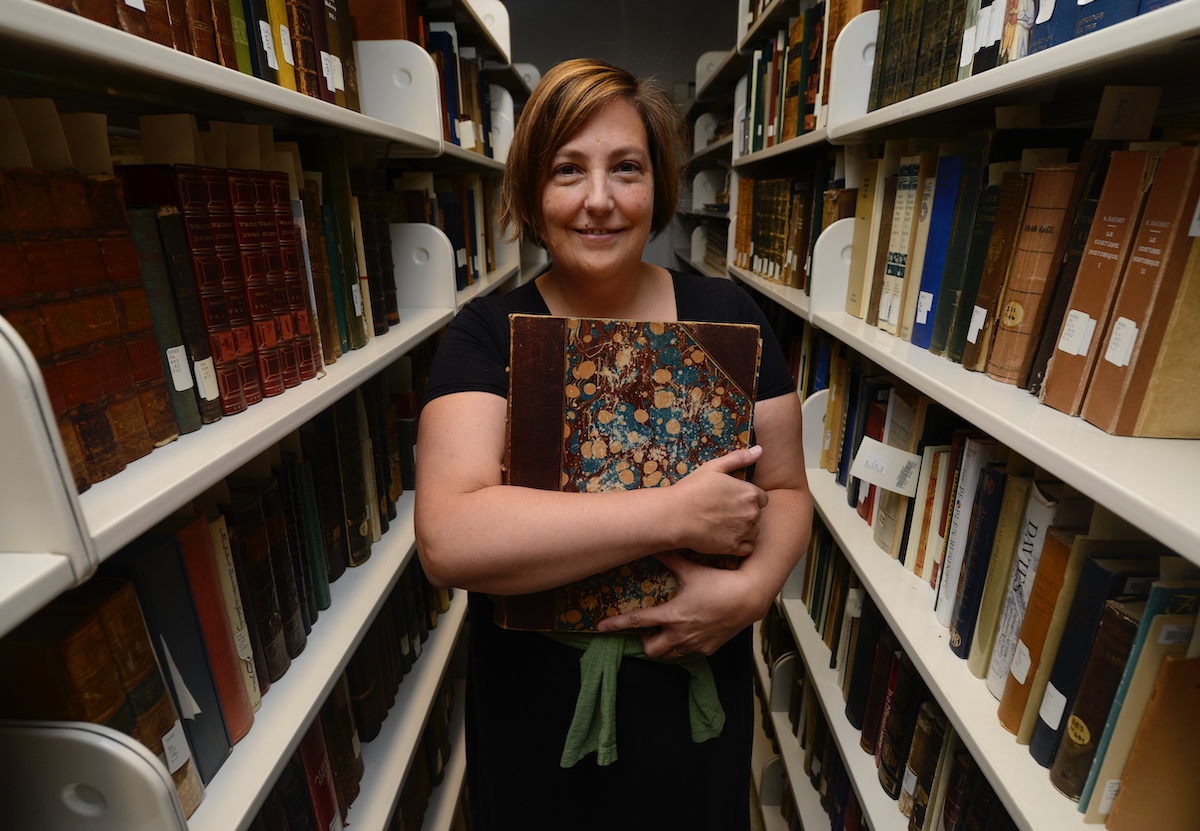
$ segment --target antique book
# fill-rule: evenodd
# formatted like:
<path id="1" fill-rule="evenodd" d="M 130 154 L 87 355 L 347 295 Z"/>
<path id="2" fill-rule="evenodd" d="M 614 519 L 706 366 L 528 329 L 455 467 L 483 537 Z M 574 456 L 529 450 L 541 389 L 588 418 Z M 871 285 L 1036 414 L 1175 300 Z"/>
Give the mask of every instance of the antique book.
<path id="1" fill-rule="evenodd" d="M 311 462 L 313 483 L 316 494 L 318 519 L 320 523 L 323 550 L 328 581 L 332 583 L 342 576 L 347 566 L 347 555 L 341 484 L 340 464 L 337 455 L 336 440 L 331 409 L 327 409 L 315 417 L 309 424 L 314 429 L 303 429 L 300 434 L 302 448 L 307 462 Z"/>
<path id="2" fill-rule="evenodd" d="M 239 66 L 238 45 L 234 27 L 231 4 L 240 5 L 240 0 L 210 0 L 215 42 L 219 64 L 225 67 L 238 70 Z"/>
<path id="3" fill-rule="evenodd" d="M 982 189 L 968 245 L 968 250 L 963 269 L 963 279 L 955 312 L 950 327 L 945 353 L 947 358 L 956 363 L 961 363 L 986 262 L 997 215 L 1002 184 L 996 180 L 994 170 L 1009 167 L 1016 167 L 1016 163 L 997 163 L 989 166 L 989 181 Z"/>
<path id="4" fill-rule="evenodd" d="M 953 598 L 949 640 L 951 651 L 961 658 L 968 658 L 974 635 L 983 589 L 988 576 L 1000 512 L 1007 483 L 1007 471 L 1003 465 L 989 464 L 981 472 L 972 509 L 958 587 Z"/>
<path id="5" fill-rule="evenodd" d="M 1083 402 L 1081 416 L 1107 432 L 1132 436 L 1143 412 L 1151 421 L 1160 415 L 1155 410 L 1166 409 L 1162 423 L 1188 424 L 1188 386 L 1178 386 L 1176 381 L 1188 372 L 1187 347 L 1195 341 L 1181 335 L 1181 322 L 1188 319 L 1188 308 L 1194 308 L 1194 276 L 1197 245 L 1186 231 L 1200 188 L 1200 155 L 1195 148 L 1180 147 L 1164 151 L 1159 166 L 1160 174 L 1147 200 L 1144 218 L 1137 236 L 1125 279 L 1116 298 L 1110 322 L 1098 347 L 1103 348 Z M 1144 425 L 1140 434 L 1191 435 L 1186 431 L 1146 431 Z M 1164 369 L 1157 380 L 1152 381 L 1160 361 Z"/>
<path id="6" fill-rule="evenodd" d="M 1197 617 L 1194 607 L 1188 614 L 1144 614 L 1142 622 L 1149 621 L 1141 650 L 1127 662 L 1128 687 L 1118 711 L 1111 711 L 1105 733 L 1109 740 L 1102 756 L 1098 753 L 1088 777 L 1092 786 L 1090 796 L 1085 799 L 1088 787 L 1081 796 L 1079 807 L 1085 814 L 1085 822 L 1103 822 L 1110 813 L 1113 801 L 1121 786 L 1122 778 L 1149 704 L 1157 680 L 1168 656 L 1184 657 L 1194 634 Z"/>
<path id="7" fill-rule="evenodd" d="M 1066 242 L 1077 186 L 1079 167 L 1077 163 L 1044 163 L 1035 171 L 1025 215 L 1009 274 L 1008 284 L 1001 302 L 998 322 L 988 366 L 989 376 L 1003 383 L 1024 387 L 1034 358 L 1053 284 Z"/>
<path id="8" fill-rule="evenodd" d="M 1022 526 L 1033 484 L 1032 475 L 1015 475 L 1010 467 L 992 541 L 991 552 L 968 656 L 968 667 L 974 676 L 981 679 L 986 678 L 1008 588 L 1008 580 L 1021 537 Z"/>
<path id="9" fill-rule="evenodd" d="M 321 720 L 317 715 L 301 738 L 298 748 L 307 794 L 315 823 L 314 828 L 335 831 L 342 828 L 342 817 L 338 802 L 332 769 Z"/>
<path id="10" fill-rule="evenodd" d="M 878 777 L 887 796 L 899 800 L 908 760 L 921 705 L 930 696 L 927 687 L 919 672 L 907 654 L 902 652 L 889 716 L 886 724 L 882 726 L 878 766 Z"/>
<path id="11" fill-rule="evenodd" d="M 910 389 L 893 387 L 889 393 L 884 433 L 886 445 L 897 448 L 914 455 L 918 454 L 931 399 Z M 876 492 L 876 508 L 873 525 L 873 542 L 894 559 L 900 559 L 905 538 L 906 518 L 909 512 L 910 497 L 880 487 Z"/>
<path id="12" fill-rule="evenodd" d="M 296 473 L 290 465 L 272 465 L 271 472 L 277 485 L 291 559 L 293 575 L 296 581 L 298 598 L 306 634 L 311 631 L 312 625 L 316 623 L 320 608 L 328 608 L 328 603 L 323 607 L 319 604 L 316 583 L 308 550 L 307 537 L 303 530 Z"/>
<path id="13" fill-rule="evenodd" d="M 1057 336 L 1056 347 L 1049 358 L 1039 397 L 1042 402 L 1069 415 L 1077 415 L 1090 379 L 1112 304 L 1124 276 L 1125 264 L 1130 256 L 1146 197 L 1154 180 L 1159 158 L 1157 151 L 1118 151 L 1113 154 L 1069 299 L 1065 316 Z"/>
<path id="14" fill-rule="evenodd" d="M 1200 687 L 1200 657 L 1167 656 L 1164 661 L 1126 767 L 1106 827 L 1112 831 L 1135 831 L 1149 826 L 1164 831 L 1183 831 L 1194 826 L 1196 817 L 1200 812 L 1200 789 L 1195 788 L 1194 737 L 1200 728 L 1200 709 L 1196 705 L 1197 691 Z"/>
<path id="15" fill-rule="evenodd" d="M 341 353 L 337 315 L 333 291 L 329 245 L 325 235 L 322 209 L 318 201 L 316 183 L 307 179 L 299 192 L 303 213 L 308 252 L 308 262 L 311 272 L 314 305 L 316 309 L 316 322 L 323 361 L 327 364 L 335 363 Z"/>
<path id="16" fill-rule="evenodd" d="M 927 152 L 906 155 L 901 158 L 897 195 L 887 253 L 886 277 L 880 304 L 879 326 L 892 334 L 899 334 L 906 280 L 910 275 L 910 265 L 914 258 L 918 237 L 918 226 L 922 215 L 922 200 L 928 180 L 936 169 L 936 154 Z"/>
<path id="17" fill-rule="evenodd" d="M 261 705 L 261 692 L 253 650 L 253 641 L 250 634 L 251 619 L 246 610 L 237 579 L 236 568 L 227 521 L 213 504 L 205 510 L 218 579 L 225 602 L 224 606 L 242 679 L 252 711 L 257 713 Z"/>
<path id="18" fill-rule="evenodd" d="M 96 577 L 83 585 L 62 593 L 45 611 L 56 612 L 61 609 L 94 614 L 98 617 L 119 678 L 137 725 L 133 736 L 144 744 L 167 765 L 186 815 L 190 816 L 203 798 L 204 792 L 195 766 L 187 753 L 175 755 L 181 748 L 173 732 L 180 729 L 179 718 L 166 687 L 166 681 L 155 655 L 133 584 L 126 580 Z M 164 743 L 171 746 L 172 756 L 168 758 Z"/>
<path id="19" fill-rule="evenodd" d="M 282 280 L 273 285 L 277 294 L 281 287 L 285 298 L 282 303 L 275 297 L 276 314 L 283 324 L 290 322 L 293 328 L 291 342 L 285 337 L 283 353 L 285 386 L 316 377 L 321 368 L 319 336 L 317 332 L 317 324 L 313 317 L 316 308 L 312 298 L 308 269 L 312 256 L 308 254 L 305 240 L 306 226 L 302 216 L 298 216 L 297 211 L 302 211 L 302 202 L 291 200 L 291 188 L 287 174 L 279 172 L 267 172 L 272 209 L 282 267 Z M 265 215 L 260 214 L 260 224 L 267 221 Z M 297 367 L 293 369 L 291 362 L 295 360 Z"/>
<path id="20" fill-rule="evenodd" d="M 906 566 L 911 559 L 914 575 L 928 583 L 934 560 L 934 549 L 942 551 L 943 531 L 942 519 L 945 515 L 945 481 L 951 473 L 949 469 L 950 445 L 935 445 L 930 448 L 930 476 L 924 498 L 920 528 L 915 547 L 906 557 Z"/>
<path id="21" fill-rule="evenodd" d="M 1033 174 L 1009 172 L 1005 174 L 998 200 L 996 216 L 988 246 L 988 251 L 976 296 L 972 308 L 962 356 L 962 366 L 973 371 L 985 371 L 997 324 L 999 304 L 1007 286 L 1009 272 L 1027 204 Z"/>
<path id="22" fill-rule="evenodd" d="M 916 302 L 912 309 L 914 317 L 910 339 L 913 344 L 925 348 L 929 347 L 957 207 L 960 180 L 964 159 L 962 148 L 955 148 L 957 152 L 939 155 L 924 256 L 922 261 L 920 284 L 917 290 Z"/>
<path id="23" fill-rule="evenodd" d="M 898 640 L 889 628 L 884 628 L 880 633 L 876 642 L 871 649 L 872 656 L 863 680 L 864 687 L 868 690 L 864 704 L 860 729 L 860 745 L 865 752 L 873 756 L 878 752 L 880 731 L 886 725 L 883 719 L 885 705 L 889 690 L 893 662 L 901 650 Z"/>
<path id="24" fill-rule="evenodd" d="M 925 805 L 928 800 L 928 789 L 945 734 L 947 719 L 935 699 L 929 698 L 920 705 L 905 768 L 904 777 L 899 799 L 900 812 L 910 818 L 919 799 Z M 926 783 L 924 791 L 920 791 L 919 784 L 923 777 Z"/>
<path id="25" fill-rule="evenodd" d="M 174 536 L 178 541 L 211 669 L 223 710 L 231 744 L 237 744 L 250 730 L 253 720 L 253 713 L 242 676 L 241 661 L 236 650 L 217 570 L 207 518 L 202 514 L 172 516 L 156 525 L 155 532 Z"/>
<path id="26" fill-rule="evenodd" d="M 230 479 L 231 488 L 249 486 L 259 490 L 266 531 L 271 568 L 275 578 L 275 584 L 283 628 L 284 639 L 289 657 L 294 658 L 305 649 L 309 628 L 301 598 L 301 577 L 297 575 L 288 537 L 286 517 L 278 484 L 274 477 L 248 480 Z"/>
<path id="27" fill-rule="evenodd" d="M 847 288 L 846 311 L 857 318 L 865 318 L 870 294 L 870 277 L 873 272 L 875 247 L 871 238 L 872 229 L 878 227 L 874 220 L 874 211 L 881 199 L 876 196 L 877 189 L 882 194 L 882 181 L 879 174 L 883 162 L 877 158 L 862 162 L 857 193 L 849 282 Z"/>
<path id="28" fill-rule="evenodd" d="M 1072 605 L 1039 711 L 1039 718 L 1031 735 L 1030 753 L 1039 764 L 1048 768 L 1052 762 L 1065 727 L 1064 717 L 1070 713 L 1106 601 L 1117 596 L 1133 597 L 1148 594 L 1151 582 L 1160 574 L 1156 548 L 1145 552 L 1119 552 L 1113 558 L 1100 551 L 1091 553 L 1084 561 Z"/>
<path id="29" fill-rule="evenodd" d="M 953 3 L 926 5 L 922 19 L 915 62 L 912 94 L 916 95 L 933 90 L 941 85 L 942 65 L 947 46 L 950 29 Z"/>
<path id="30" fill-rule="evenodd" d="M 706 461 L 749 446 L 761 343 L 757 325 L 692 322 L 670 323 L 594 320 L 528 315 L 511 315 L 512 349 L 504 473 L 506 484 L 582 493 L 668 486 Z M 505 599 L 496 604 L 496 621 L 507 628 L 593 631 L 600 619 L 625 611 L 659 604 L 674 594 L 674 576 L 652 556 L 558 589 Z M 736 568 L 736 558 L 689 555 L 695 561 Z"/>
<path id="31" fill-rule="evenodd" d="M 347 565 L 354 567 L 366 562 L 371 553 L 370 525 L 368 520 L 369 510 L 363 453 L 362 432 L 359 428 L 357 398 L 353 391 L 337 401 L 331 409 L 333 410 L 338 460 L 342 487 L 343 521 L 344 536 L 347 544 Z"/>
<path id="32" fill-rule="evenodd" d="M 361 741 L 370 741 L 378 735 L 386 712 L 386 705 L 383 682 L 378 630 L 372 625 L 362 639 L 346 667 L 346 674 L 349 688 L 351 708 Z"/>
<path id="33" fill-rule="evenodd" d="M 321 723 L 339 802 L 343 822 L 351 805 L 359 793 L 363 769 L 360 744 L 349 706 L 349 693 L 344 670 L 339 676 L 319 712 Z"/>
<path id="34" fill-rule="evenodd" d="M 914 735 L 914 744 L 910 756 L 912 780 L 908 787 L 912 790 L 912 805 L 907 828 L 919 831 L 925 826 L 927 810 L 935 808 L 940 789 L 939 779 L 949 757 L 949 747 L 954 744 L 953 727 L 935 699 L 931 698 L 922 705 L 922 714 L 930 718 L 930 730 L 928 738 L 924 742 L 923 755 L 915 756 L 918 747 Z"/>
<path id="35" fill-rule="evenodd" d="M 1129 655 L 1097 742 L 1093 759 L 1080 795 L 1080 809 L 1085 813 L 1097 784 L 1100 768 L 1110 749 L 1116 728 L 1137 674 L 1138 663 L 1148 647 L 1153 651 L 1163 645 L 1150 643 L 1149 634 L 1155 618 L 1161 615 L 1193 615 L 1200 606 L 1200 580 L 1165 580 L 1154 583 L 1146 600 L 1138 627 L 1130 645 Z M 1160 633 L 1160 637 L 1191 642 L 1191 631 L 1168 630 L 1166 634 Z M 1135 720 L 1138 701 L 1134 700 Z M 1145 690 L 1135 690 L 1140 696 Z M 1119 750 L 1124 750 L 1128 745 L 1121 745 Z"/>
<path id="36" fill-rule="evenodd" d="M 895 217 L 895 207 L 899 179 L 898 174 L 891 174 L 882 181 L 882 198 L 877 207 L 880 213 L 879 223 L 875 229 L 876 236 L 874 262 L 868 264 L 867 282 L 869 287 L 867 310 L 865 320 L 869 326 L 877 326 L 879 322 L 880 307 L 887 278 L 888 249 L 891 237 L 891 230 Z M 888 298 L 889 307 L 891 302 L 889 293 Z"/>
<path id="37" fill-rule="evenodd" d="M 144 534 L 102 563 L 100 574 L 122 577 L 134 583 L 158 661 L 162 667 L 202 782 L 208 784 L 230 754 L 231 743 L 219 692 L 211 668 L 199 619 L 178 540 L 175 535 L 151 531 Z"/>
<path id="38" fill-rule="evenodd" d="M 1119 598 L 1107 601 L 1097 633 L 1097 637 L 1081 679 L 1080 691 L 1070 712 L 1066 729 L 1050 769 L 1050 779 L 1055 788 L 1074 801 L 1079 801 L 1110 710 L 1124 671 L 1146 604 L 1145 600 L 1124 601 Z"/>

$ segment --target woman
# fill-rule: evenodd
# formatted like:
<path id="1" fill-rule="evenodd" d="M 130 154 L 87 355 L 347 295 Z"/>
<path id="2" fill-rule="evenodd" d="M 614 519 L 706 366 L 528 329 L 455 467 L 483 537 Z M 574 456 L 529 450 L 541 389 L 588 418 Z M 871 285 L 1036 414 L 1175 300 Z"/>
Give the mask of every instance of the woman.
<path id="1" fill-rule="evenodd" d="M 678 108 L 663 88 L 599 61 L 577 60 L 558 65 L 544 76 L 525 107 L 510 150 L 500 208 L 501 227 L 547 248 L 553 265 L 535 281 L 506 295 L 475 299 L 455 318 L 438 350 L 420 423 L 416 515 L 417 548 L 432 582 L 471 590 L 467 718 L 469 789 L 477 829 L 520 829 L 641 827 L 746 828 L 752 717 L 750 624 L 763 616 L 809 539 L 811 508 L 802 458 L 799 402 L 781 351 L 754 302 L 727 281 L 680 274 L 641 262 L 647 239 L 667 227 L 675 211 L 685 132 Z M 764 345 L 754 423 L 757 445 L 707 462 L 671 487 L 596 494 L 559 493 L 502 485 L 510 312 L 646 320 L 700 320 L 759 323 Z M 658 558 L 676 574 L 676 597 L 658 607 L 608 618 L 600 627 L 607 632 L 651 627 L 641 641 L 646 659 L 620 662 L 615 709 L 617 760 L 589 755 L 565 767 L 564 743 L 580 691 L 580 651 L 539 634 L 497 628 L 490 595 L 522 594 L 560 586 L 642 557 L 677 548 L 742 556 L 738 570 L 715 570 L 666 553 Z M 689 673 L 679 665 L 706 655 L 726 721 L 718 736 L 694 743 L 689 712 Z M 578 554 L 579 529 L 586 529 L 588 556 Z M 753 466 L 747 482 L 729 474 Z"/>

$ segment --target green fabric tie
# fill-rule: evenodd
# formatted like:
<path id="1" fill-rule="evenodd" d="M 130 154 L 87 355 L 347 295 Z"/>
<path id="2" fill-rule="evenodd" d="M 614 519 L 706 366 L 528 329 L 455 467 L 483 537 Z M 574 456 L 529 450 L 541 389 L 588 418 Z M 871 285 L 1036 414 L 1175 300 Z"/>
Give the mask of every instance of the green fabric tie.
<path id="1" fill-rule="evenodd" d="M 553 640 L 583 651 L 580 661 L 581 687 L 560 762 L 560 767 L 569 768 L 593 750 L 597 753 L 597 764 L 604 766 L 616 761 L 616 701 L 617 675 L 623 657 L 627 656 L 680 666 L 690 674 L 688 701 L 692 740 L 698 744 L 720 735 L 725 722 L 725 714 L 720 702 L 712 672 L 707 659 L 702 653 L 689 653 L 671 660 L 648 658 L 643 650 L 641 637 L 622 634 L 584 634 L 544 633 Z"/>

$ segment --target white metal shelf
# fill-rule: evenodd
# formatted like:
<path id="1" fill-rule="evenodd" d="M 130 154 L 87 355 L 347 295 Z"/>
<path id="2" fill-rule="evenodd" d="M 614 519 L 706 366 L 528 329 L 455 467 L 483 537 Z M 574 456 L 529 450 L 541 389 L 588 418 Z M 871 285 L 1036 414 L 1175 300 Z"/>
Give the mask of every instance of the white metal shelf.
<path id="1" fill-rule="evenodd" d="M 733 135 L 731 133 L 712 142 L 693 154 L 689 160 L 689 168 L 702 164 L 714 163 L 728 165 L 733 144 Z"/>
<path id="2" fill-rule="evenodd" d="M 455 595 L 450 612 L 440 616 L 437 628 L 432 631 L 410 673 L 405 675 L 379 735 L 361 746 L 365 774 L 360 784 L 360 794 L 353 805 L 347 819 L 347 825 L 358 831 L 386 831 L 397 804 L 401 788 L 424 730 L 435 697 L 440 689 L 452 654 L 466 617 L 467 593 L 459 590 Z M 459 753 L 451 753 L 446 778 L 450 776 L 450 767 L 461 762 L 465 771 L 465 754 L 461 745 L 455 745 Z M 456 698 L 455 714 L 460 714 L 464 706 L 462 698 Z"/>
<path id="3" fill-rule="evenodd" d="M 1072 78 L 1086 79 L 1089 74 L 1129 58 L 1151 58 L 1170 46 L 1200 34 L 1200 0 L 1181 0 L 1175 3 L 1090 33 L 1021 59 L 871 112 L 828 125 L 829 140 L 835 143 L 851 143 L 874 131 L 917 117 L 950 110 L 964 104 Z"/>
<path id="4" fill-rule="evenodd" d="M 93 485 L 78 498 L 100 559 L 107 558 L 147 529 L 324 410 L 451 320 L 453 309 L 439 309 L 401 309 L 402 325 L 368 342 L 363 348 L 343 354 L 324 374 L 274 397 L 268 398 L 233 416 L 225 417 L 152 452 L 113 477 Z"/>
<path id="5" fill-rule="evenodd" d="M 884 369 L 964 418 L 989 435 L 1108 508 L 1194 562 L 1200 562 L 1200 517 L 1194 504 L 1200 466 L 1200 441 L 1121 437 L 1111 436 L 1078 417 L 1071 417 L 1041 403 L 1025 391 L 1003 384 L 878 329 L 844 312 L 813 311 L 812 322 Z"/>
<path id="6" fill-rule="evenodd" d="M 456 292 L 456 305 L 459 310 L 473 298 L 491 293 L 501 285 L 520 273 L 520 268 L 518 264 L 503 266 L 486 274 L 474 284 Z"/>
<path id="7" fill-rule="evenodd" d="M 813 130 L 791 138 L 785 141 L 734 159 L 732 163 L 733 167 L 740 168 L 770 160 L 776 160 L 780 157 L 811 148 L 828 145 L 830 140 L 825 126 Z"/>
<path id="8" fill-rule="evenodd" d="M 753 273 L 745 269 L 733 266 L 728 266 L 728 271 L 743 283 L 751 287 L 759 293 L 770 298 L 804 320 L 808 320 L 810 316 L 810 298 L 803 290 L 777 283 Z"/>
<path id="9" fill-rule="evenodd" d="M 145 78 L 149 84 L 166 80 L 255 106 L 364 135 L 399 143 L 430 156 L 437 156 L 440 142 L 412 131 L 173 49 L 34 0 L 0 0 L 0 37 L 35 45 L 49 54 L 71 59 L 86 58 L 109 69 L 118 68 Z"/>
<path id="10" fill-rule="evenodd" d="M 348 570 L 330 586 L 331 606 L 319 614 L 302 652 L 293 659 L 285 676 L 270 685 L 249 732 L 236 746 L 207 787 L 205 797 L 188 822 L 189 831 L 244 831 L 250 824 L 287 761 L 324 702 L 415 549 L 412 494 L 404 494 L 397 506 L 398 515 L 387 534 L 373 546 L 370 559 L 362 565 Z M 438 666 L 440 651 L 417 660 L 411 675 L 413 681 L 430 674 L 440 677 L 445 668 L 445 655 Z M 443 640 L 441 625 L 431 633 L 430 641 Z M 452 642 L 452 634 L 443 639 Z"/>

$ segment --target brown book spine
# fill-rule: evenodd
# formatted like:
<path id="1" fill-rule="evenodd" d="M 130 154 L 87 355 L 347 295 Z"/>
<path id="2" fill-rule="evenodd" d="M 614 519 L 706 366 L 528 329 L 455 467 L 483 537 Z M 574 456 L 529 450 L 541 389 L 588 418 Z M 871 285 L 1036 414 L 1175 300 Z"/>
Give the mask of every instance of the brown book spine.
<path id="1" fill-rule="evenodd" d="M 238 65 L 230 6 L 230 2 L 238 3 L 242 0 L 210 0 L 215 42 L 218 60 L 222 66 L 238 70 Z"/>
<path id="2" fill-rule="evenodd" d="M 1050 772 L 1051 784 L 1073 801 L 1078 801 L 1092 764 L 1135 637 L 1139 627 L 1144 602 L 1124 604 L 1119 600 L 1109 600 L 1102 615 L 1096 638 L 1080 681 L 1079 689 Z"/>
<path id="3" fill-rule="evenodd" d="M 248 608 L 252 611 L 259 641 L 256 647 L 256 661 L 261 656 L 264 666 L 259 670 L 260 690 L 265 692 L 264 681 L 273 682 L 282 677 L 291 664 L 283 632 L 283 626 L 260 492 L 253 488 L 237 489 L 231 486 L 232 504 L 226 518 L 230 521 L 231 542 L 242 596 L 249 599 Z"/>
<path id="4" fill-rule="evenodd" d="M 286 10 L 296 63 L 294 67 L 298 91 L 315 98 L 321 98 L 320 71 L 313 35 L 313 25 L 309 0 L 286 0 Z"/>
<path id="5" fill-rule="evenodd" d="M 212 0 L 183 0 L 183 9 L 187 36 L 188 50 L 192 55 L 214 63 L 219 63 L 217 47 L 217 34 L 215 29 Z"/>
<path id="6" fill-rule="evenodd" d="M 880 744 L 877 759 L 879 780 L 886 794 L 897 801 L 901 795 L 907 760 L 910 754 L 914 730 L 918 721 L 920 705 L 928 695 L 928 691 L 918 671 L 907 654 L 902 652 L 897 669 L 897 677 L 890 710 L 886 724 L 882 725 Z"/>
<path id="7" fill-rule="evenodd" d="M 262 507 L 267 535 L 271 568 L 273 573 L 282 622 L 284 638 L 289 657 L 294 658 L 304 650 L 307 641 L 305 623 L 301 607 L 301 600 L 289 545 L 286 522 L 281 495 L 276 480 L 270 479 L 264 481 L 262 488 Z"/>
<path id="8" fill-rule="evenodd" d="M 186 53 L 190 53 L 189 35 L 187 17 L 185 9 L 186 0 L 165 0 L 171 32 L 171 43 L 176 50 Z"/>
<path id="9" fill-rule="evenodd" d="M 247 734 L 253 722 L 253 714 L 244 682 L 216 566 L 207 518 L 201 514 L 194 517 L 172 517 L 160 526 L 160 530 L 175 535 L 179 542 L 208 655 L 226 723 L 231 744 L 235 744 Z"/>
<path id="10" fill-rule="evenodd" d="M 866 324 L 877 327 L 879 320 L 880 303 L 886 279 L 888 244 L 894 219 L 899 177 L 893 174 L 884 181 L 883 201 L 880 207 L 881 212 L 875 262 L 870 267 L 871 280 L 866 318 Z"/>
<path id="11" fill-rule="evenodd" d="M 890 630 L 883 630 L 875 646 L 875 657 L 873 663 L 861 730 L 860 747 L 871 756 L 877 752 L 885 700 L 888 694 L 889 678 L 893 658 L 899 649 L 899 642 Z"/>
<path id="12" fill-rule="evenodd" d="M 1034 175 L 1027 208 L 1010 270 L 988 366 L 988 375 L 996 380 L 1021 387 L 1025 385 L 1037 345 L 1054 276 L 1060 261 L 1070 223 L 1068 213 L 1076 186 L 1078 165 L 1074 163 L 1040 165 Z"/>
<path id="13" fill-rule="evenodd" d="M 330 267 L 330 260 L 321 209 L 316 197 L 315 183 L 307 182 L 300 192 L 309 252 L 309 263 L 312 273 L 312 285 L 317 316 L 316 321 L 324 364 L 334 364 L 341 355 L 340 340 L 338 336 L 336 313 Z"/>
<path id="14" fill-rule="evenodd" d="M 111 27 L 119 27 L 115 4 L 106 0 L 70 0 L 69 7 L 79 15 Z"/>
<path id="15" fill-rule="evenodd" d="M 359 784 L 363 771 L 359 741 L 350 708 L 349 691 L 344 671 L 338 678 L 320 711 L 320 716 L 338 796 L 341 813 L 344 821 L 351 805 L 360 791 Z"/>
<path id="16" fill-rule="evenodd" d="M 285 358 L 297 362 L 294 369 L 285 365 L 284 381 L 293 380 L 297 383 L 316 377 L 319 368 L 316 330 L 310 311 L 313 307 L 301 246 L 297 222 L 293 212 L 287 174 L 274 172 L 268 174 L 272 204 L 272 211 L 283 271 L 283 286 L 287 312 L 278 314 L 282 329 L 285 323 L 291 323 L 291 348 L 284 351 Z"/>
<path id="17" fill-rule="evenodd" d="M 316 493 L 328 579 L 332 583 L 342 576 L 347 566 L 347 555 L 340 469 L 331 410 L 326 410 L 314 419 L 316 430 L 301 432 L 301 439 L 305 457 L 312 462 L 314 486 Z"/>
<path id="18" fill-rule="evenodd" d="M 1014 657 L 999 704 L 998 715 L 1001 725 L 1012 734 L 1018 733 L 1029 697 L 1033 678 L 1040 664 L 1050 624 L 1064 581 L 1071 552 L 1073 536 L 1065 536 L 1052 527 L 1047 533 L 1038 566 L 1034 578 Z"/>
<path id="19" fill-rule="evenodd" d="M 1056 346 L 1049 359 L 1040 397 L 1043 403 L 1069 415 L 1077 415 L 1095 363 L 1112 304 L 1120 284 L 1159 158 L 1158 153 L 1147 151 L 1115 151 L 1112 156 L 1089 235 L 1071 292 L 1066 314 L 1056 340 Z"/>
<path id="20" fill-rule="evenodd" d="M 173 48 L 170 18 L 165 0 L 144 0 L 144 10 L 123 2 L 115 4 L 120 28 L 127 32 L 155 42 L 161 45 Z"/>
<path id="21" fill-rule="evenodd" d="M 962 365 L 971 371 L 985 371 L 996 331 L 1000 302 L 1005 292 L 1018 238 L 1019 231 L 1022 227 L 1032 181 L 1032 174 L 1011 172 L 1005 174 L 1000 193 L 996 219 L 992 232 L 968 338 L 964 350 Z"/>
<path id="22" fill-rule="evenodd" d="M 331 767 L 328 746 L 320 717 L 315 717 L 300 741 L 298 751 L 302 764 L 305 783 L 316 829 L 328 829 L 337 828 L 341 822 L 334 777 Z"/>
<path id="23" fill-rule="evenodd" d="M 911 817 L 916 804 L 918 782 L 929 761 L 930 754 L 935 764 L 945 726 L 945 718 L 934 699 L 929 699 L 921 705 L 913 732 L 911 744 L 905 768 L 898 806 L 902 814 Z M 934 733 L 939 724 L 938 715 L 941 715 L 940 730 Z M 928 794 L 926 790 L 925 801 L 927 802 Z"/>
<path id="24" fill-rule="evenodd" d="M 366 486 L 364 482 L 361 438 L 358 423 L 355 397 L 352 393 L 345 396 L 334 405 L 337 447 L 340 468 L 345 536 L 348 554 L 347 564 L 352 567 L 362 565 L 371 555 L 371 537 L 369 527 Z"/>
<path id="25" fill-rule="evenodd" d="M 1193 239 L 1186 235 L 1191 210 L 1200 196 L 1200 150 L 1189 146 L 1164 150 L 1132 250 L 1125 280 L 1121 285 L 1108 326 L 1098 347 L 1100 354 L 1082 407 L 1081 416 L 1107 432 L 1129 435 L 1148 388 L 1150 376 L 1168 329 L 1168 320 L 1176 304 Z"/>
<path id="26" fill-rule="evenodd" d="M 259 230 L 258 240 L 267 265 L 267 279 L 272 313 L 275 317 L 282 379 L 285 388 L 291 388 L 301 383 L 296 346 L 296 324 L 288 303 L 285 265 L 280 246 L 279 230 L 276 220 L 274 186 L 269 172 L 254 170 L 251 174 L 254 182 L 254 208 Z"/>
<path id="27" fill-rule="evenodd" d="M 370 628 L 347 665 L 346 672 L 350 695 L 350 705 L 361 741 L 370 741 L 379 734 L 386 711 L 383 688 L 381 660 L 376 629 Z"/>
<path id="28" fill-rule="evenodd" d="M 339 26 L 339 30 L 342 73 L 344 82 L 345 106 L 355 112 L 360 112 L 359 92 L 356 60 L 354 56 L 353 42 L 355 38 L 349 21 L 348 0 L 326 0 L 335 2 L 338 8 L 338 21 L 346 21 L 347 25 Z"/>

